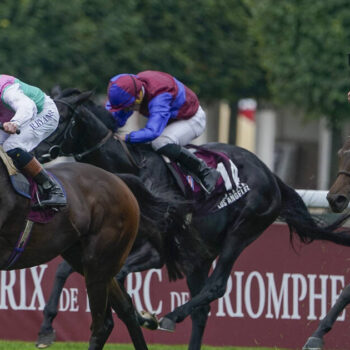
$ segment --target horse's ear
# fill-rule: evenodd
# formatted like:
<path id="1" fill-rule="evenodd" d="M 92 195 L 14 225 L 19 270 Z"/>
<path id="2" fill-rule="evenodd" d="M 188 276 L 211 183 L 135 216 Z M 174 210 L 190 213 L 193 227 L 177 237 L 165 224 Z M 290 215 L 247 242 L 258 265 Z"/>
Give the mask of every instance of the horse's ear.
<path id="1" fill-rule="evenodd" d="M 70 103 L 74 105 L 78 105 L 83 103 L 91 98 L 91 97 L 94 93 L 94 91 L 92 90 L 90 91 L 86 91 L 79 94 L 71 97 L 70 99 Z"/>
<path id="2" fill-rule="evenodd" d="M 50 92 L 50 96 L 53 98 L 58 98 L 60 95 L 62 91 L 61 87 L 58 85 L 56 85 L 52 87 Z"/>

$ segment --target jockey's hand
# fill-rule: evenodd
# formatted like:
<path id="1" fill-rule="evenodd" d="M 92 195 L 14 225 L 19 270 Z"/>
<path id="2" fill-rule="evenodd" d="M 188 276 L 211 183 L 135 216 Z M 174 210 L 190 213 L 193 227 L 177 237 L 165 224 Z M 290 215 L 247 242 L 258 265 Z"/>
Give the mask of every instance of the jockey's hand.
<path id="1" fill-rule="evenodd" d="M 3 130 L 8 133 L 11 134 L 15 134 L 17 130 L 17 124 L 12 122 L 6 122 L 4 123 L 3 124 Z"/>
<path id="2" fill-rule="evenodd" d="M 348 100 L 350 103 L 350 90 L 348 93 Z"/>

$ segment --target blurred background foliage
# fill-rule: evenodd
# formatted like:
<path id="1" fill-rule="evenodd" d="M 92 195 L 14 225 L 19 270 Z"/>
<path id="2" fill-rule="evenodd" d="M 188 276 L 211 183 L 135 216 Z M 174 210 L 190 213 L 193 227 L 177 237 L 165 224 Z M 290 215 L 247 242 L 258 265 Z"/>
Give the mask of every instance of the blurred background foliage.
<path id="1" fill-rule="evenodd" d="M 118 73 L 135 73 L 148 69 L 167 71 L 193 88 L 200 98 L 208 100 L 225 99 L 234 104 L 240 97 L 252 97 L 277 105 L 294 105 L 307 111 L 310 116 L 326 115 L 333 125 L 343 121 L 349 113 L 345 95 L 349 87 L 347 58 L 350 29 L 350 8 L 345 0 L 314 0 L 310 6 L 310 0 L 291 0 L 285 1 L 263 0 L 108 0 L 2 0 L 0 4 L 0 57 L 3 73 L 14 75 L 26 82 L 40 87 L 47 91 L 55 84 L 83 89 L 95 88 L 97 92 L 104 93 L 109 79 Z"/>

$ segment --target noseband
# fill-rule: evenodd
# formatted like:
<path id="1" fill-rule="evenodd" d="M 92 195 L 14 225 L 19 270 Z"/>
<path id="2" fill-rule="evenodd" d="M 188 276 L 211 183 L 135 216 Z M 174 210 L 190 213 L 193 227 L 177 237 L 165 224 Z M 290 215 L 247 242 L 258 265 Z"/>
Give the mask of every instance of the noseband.
<path id="1" fill-rule="evenodd" d="M 349 171 L 341 170 L 337 173 L 337 177 L 340 175 L 345 175 L 350 177 L 350 172 Z"/>

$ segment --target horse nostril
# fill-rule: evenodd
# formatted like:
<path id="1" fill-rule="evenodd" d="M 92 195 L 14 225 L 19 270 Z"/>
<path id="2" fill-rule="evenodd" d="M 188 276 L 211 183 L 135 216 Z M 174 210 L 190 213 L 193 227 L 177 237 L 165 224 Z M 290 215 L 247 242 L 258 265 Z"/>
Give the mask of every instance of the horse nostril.
<path id="1" fill-rule="evenodd" d="M 347 197 L 343 195 L 338 195 L 335 199 L 335 203 L 338 205 L 342 205 L 346 203 L 347 199 Z"/>
<path id="2" fill-rule="evenodd" d="M 341 212 L 345 209 L 347 205 L 349 200 L 348 199 L 345 195 L 339 194 L 335 195 L 327 195 L 327 199 L 331 207 L 334 212 Z"/>

